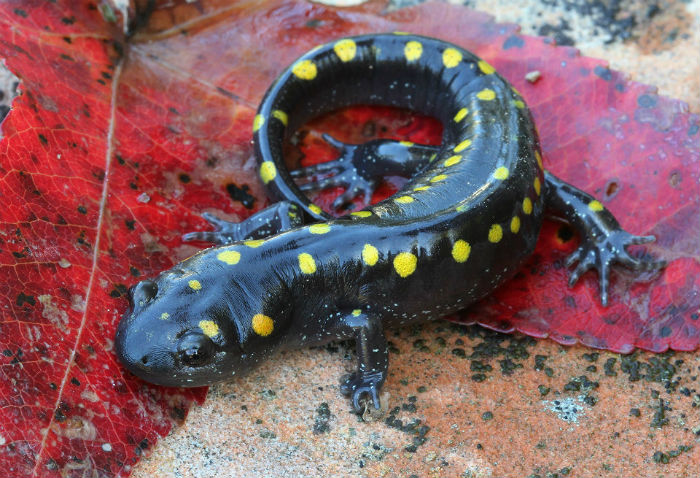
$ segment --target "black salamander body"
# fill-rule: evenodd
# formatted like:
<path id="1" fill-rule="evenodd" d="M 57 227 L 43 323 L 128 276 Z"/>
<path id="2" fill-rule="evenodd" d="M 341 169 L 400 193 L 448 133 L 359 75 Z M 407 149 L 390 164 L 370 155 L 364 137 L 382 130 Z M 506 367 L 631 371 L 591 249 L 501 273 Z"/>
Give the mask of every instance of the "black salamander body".
<path id="1" fill-rule="evenodd" d="M 206 215 L 217 231 L 186 234 L 185 239 L 208 240 L 222 245 L 202 251 L 152 280 L 140 282 L 132 291 L 132 307 L 120 324 L 116 339 L 117 353 L 130 371 L 150 382 L 172 386 L 200 386 L 222 381 L 249 369 L 278 349 L 320 344 L 335 339 L 356 338 L 359 368 L 341 385 L 359 411 L 366 397 L 379 409 L 378 392 L 386 377 L 388 362 L 383 328 L 434 318 L 459 310 L 488 294 L 515 273 L 535 248 L 545 206 L 566 217 L 581 234 L 583 243 L 570 260 L 579 264 L 572 274 L 572 283 L 590 267 L 600 270 L 602 299 L 606 304 L 609 263 L 617 261 L 637 270 L 657 268 L 663 263 L 629 257 L 624 247 L 654 239 L 628 235 L 599 201 L 544 172 L 532 118 L 520 95 L 488 64 L 459 47 L 434 39 L 402 34 L 376 34 L 343 39 L 314 49 L 291 65 L 268 90 L 253 123 L 255 150 L 263 183 L 280 202 L 237 225 Z M 352 104 L 381 104 L 411 109 L 438 118 L 445 127 L 440 147 L 383 140 L 353 146 L 325 138 L 342 153 L 338 160 L 290 172 L 285 168 L 282 153 L 284 139 L 310 118 Z M 335 219 L 310 202 L 304 191 L 341 185 L 348 189 L 334 204 L 339 208 L 359 194 L 367 199 L 382 176 L 400 174 L 411 178 L 402 190 L 384 201 Z M 318 174 L 331 176 L 317 181 Z"/>

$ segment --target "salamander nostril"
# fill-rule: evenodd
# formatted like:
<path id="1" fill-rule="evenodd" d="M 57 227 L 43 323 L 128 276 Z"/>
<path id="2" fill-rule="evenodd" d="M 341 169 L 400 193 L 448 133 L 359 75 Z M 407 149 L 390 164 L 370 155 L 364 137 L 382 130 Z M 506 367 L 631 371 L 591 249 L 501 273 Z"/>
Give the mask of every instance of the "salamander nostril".
<path id="1" fill-rule="evenodd" d="M 148 280 L 143 280 L 130 289 L 130 298 L 133 306 L 138 307 L 143 305 L 153 299 L 157 295 L 158 287 L 154 281 Z"/>

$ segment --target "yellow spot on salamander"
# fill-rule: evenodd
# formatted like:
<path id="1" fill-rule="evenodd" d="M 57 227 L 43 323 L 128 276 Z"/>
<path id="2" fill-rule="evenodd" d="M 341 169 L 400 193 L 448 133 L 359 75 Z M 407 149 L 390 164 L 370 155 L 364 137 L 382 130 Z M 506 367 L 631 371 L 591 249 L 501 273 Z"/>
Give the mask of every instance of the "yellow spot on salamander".
<path id="1" fill-rule="evenodd" d="M 262 314 L 255 314 L 252 319 L 252 328 L 255 333 L 263 337 L 268 336 L 272 333 L 274 328 L 274 324 L 273 320 L 269 316 Z"/>
<path id="2" fill-rule="evenodd" d="M 317 68 L 315 64 L 310 60 L 301 60 L 295 64 L 292 68 L 292 73 L 297 77 L 304 80 L 311 80 L 315 78 L 317 74 Z"/>
<path id="3" fill-rule="evenodd" d="M 254 118 L 253 125 L 253 132 L 257 131 L 261 128 L 265 121 L 265 117 L 264 116 L 260 114 L 256 114 Z"/>
<path id="4" fill-rule="evenodd" d="M 469 147 L 472 143 L 471 139 L 465 139 L 456 146 L 454 147 L 453 151 L 458 153 L 464 150 Z"/>
<path id="5" fill-rule="evenodd" d="M 457 164 L 461 161 L 462 157 L 463 156 L 458 155 L 454 155 L 449 158 L 444 162 L 444 166 L 448 167 Z"/>
<path id="6" fill-rule="evenodd" d="M 469 243 L 465 241 L 460 239 L 454 243 L 452 250 L 452 256 L 455 261 L 459 263 L 464 263 L 468 258 L 470 254 L 471 247 Z"/>
<path id="7" fill-rule="evenodd" d="M 365 244 L 362 251 L 362 259 L 365 264 L 371 266 L 375 265 L 377 262 L 379 257 L 377 248 L 369 244 Z"/>
<path id="8" fill-rule="evenodd" d="M 407 252 L 402 252 L 397 255 L 394 259 L 393 264 L 396 271 L 400 277 L 405 278 L 411 275 L 415 271 L 417 263 L 417 258 L 414 254 Z"/>
<path id="9" fill-rule="evenodd" d="M 276 177 L 277 173 L 275 164 L 271 161 L 266 161 L 261 164 L 260 169 L 260 176 L 264 184 L 266 184 L 273 180 Z"/>
<path id="10" fill-rule="evenodd" d="M 202 285 L 201 284 L 198 280 L 194 279 L 190 280 L 188 282 L 189 287 L 193 290 L 198 291 L 202 289 Z"/>
<path id="11" fill-rule="evenodd" d="M 490 101 L 494 99 L 495 99 L 496 95 L 494 91 L 490 89 L 487 88 L 482 90 L 475 96 L 480 99 L 486 101 Z"/>
<path id="12" fill-rule="evenodd" d="M 513 217 L 510 224 L 510 228 L 511 232 L 515 234 L 519 231 L 521 223 L 520 218 L 517 216 L 513 216 Z"/>
<path id="13" fill-rule="evenodd" d="M 353 40 L 349 39 L 344 39 L 335 43 L 333 48 L 336 54 L 342 62 L 347 62 L 351 60 L 355 57 L 356 53 L 357 45 Z"/>
<path id="14" fill-rule="evenodd" d="M 364 218 L 370 217 L 373 214 L 369 211 L 364 210 L 362 211 L 357 211 L 349 213 L 352 215 L 352 216 Z"/>
<path id="15" fill-rule="evenodd" d="M 454 119 L 455 122 L 459 122 L 464 119 L 467 115 L 468 113 L 468 109 L 466 108 L 461 108 L 455 115 L 453 119 Z"/>
<path id="16" fill-rule="evenodd" d="M 410 196 L 402 196 L 394 199 L 395 202 L 401 204 L 408 204 L 414 202 L 414 198 Z"/>
<path id="17" fill-rule="evenodd" d="M 410 147 L 414 145 L 414 143 L 410 141 L 399 141 L 399 144 L 406 147 Z"/>
<path id="18" fill-rule="evenodd" d="M 325 234 L 329 232 L 330 230 L 330 225 L 326 223 L 317 223 L 319 224 L 314 224 L 310 226 L 309 227 L 309 232 L 313 234 Z"/>
<path id="19" fill-rule="evenodd" d="M 539 196 L 541 192 L 541 183 L 539 177 L 537 177 L 534 179 L 533 186 L 537 195 Z"/>
<path id="20" fill-rule="evenodd" d="M 423 49 L 422 44 L 416 41 L 410 41 L 405 44 L 404 53 L 406 58 L 409 62 L 417 60 L 421 57 Z"/>
<path id="21" fill-rule="evenodd" d="M 433 162 L 437 157 L 437 153 L 435 153 L 431 155 L 429 159 L 429 162 Z"/>
<path id="22" fill-rule="evenodd" d="M 481 59 L 478 63 L 478 66 L 482 73 L 487 74 L 492 74 L 495 72 L 495 68 L 485 61 Z"/>
<path id="23" fill-rule="evenodd" d="M 352 312 L 352 316 L 356 317 L 360 315 L 361 314 L 361 310 L 359 309 L 354 309 Z"/>
<path id="24" fill-rule="evenodd" d="M 528 197 L 526 197 L 523 201 L 522 208 L 524 213 L 528 215 L 532 213 L 533 207 L 532 200 Z"/>
<path id="25" fill-rule="evenodd" d="M 170 316 L 171 315 L 167 312 L 163 312 L 160 317 L 161 320 L 167 320 Z"/>
<path id="26" fill-rule="evenodd" d="M 509 170 L 505 167 L 501 166 L 494 171 L 494 178 L 500 180 L 505 180 L 509 175 Z"/>
<path id="27" fill-rule="evenodd" d="M 215 336 L 219 333 L 219 329 L 218 325 L 214 322 L 210 320 L 201 320 L 198 324 L 201 329 L 205 335 L 211 338 Z"/>
<path id="28" fill-rule="evenodd" d="M 300 269 L 304 274 L 311 274 L 315 273 L 317 269 L 316 264 L 314 258 L 310 254 L 306 253 L 300 253 L 298 256 L 298 261 Z"/>
<path id="29" fill-rule="evenodd" d="M 426 185 L 424 186 L 419 186 L 413 189 L 415 191 L 422 191 L 426 190 L 430 188 L 430 186 Z"/>
<path id="30" fill-rule="evenodd" d="M 287 126 L 288 122 L 288 116 L 284 111 L 278 110 L 273 110 L 272 115 L 273 117 L 277 119 L 285 126 Z"/>
<path id="31" fill-rule="evenodd" d="M 501 226 L 497 224 L 493 224 L 489 230 L 488 235 L 488 240 L 492 243 L 497 243 L 502 239 L 503 235 L 503 231 Z"/>
<path id="32" fill-rule="evenodd" d="M 604 206 L 597 200 L 593 200 L 588 204 L 588 208 L 592 211 L 597 212 L 604 210 Z"/>
<path id="33" fill-rule="evenodd" d="M 247 246 L 252 248 L 256 248 L 262 245 L 265 241 L 266 240 L 261 239 L 255 239 L 257 240 L 252 240 L 244 241 L 243 244 Z"/>
<path id="34" fill-rule="evenodd" d="M 519 100 L 514 100 L 513 103 L 517 108 L 522 109 L 526 106 L 525 105 L 523 101 Z"/>
<path id="35" fill-rule="evenodd" d="M 430 179 L 430 182 L 434 182 L 432 183 L 439 182 L 445 180 L 448 176 L 444 174 L 439 174 L 441 175 L 437 175 Z"/>
<path id="36" fill-rule="evenodd" d="M 448 48 L 444 50 L 442 58 L 443 59 L 443 63 L 446 68 L 453 68 L 457 66 L 461 62 L 463 57 L 461 52 L 453 48 Z"/>
<path id="37" fill-rule="evenodd" d="M 541 156 L 539 152 L 537 151 L 535 151 L 535 157 L 538 165 L 540 169 L 543 169 L 543 164 Z"/>
<path id="38" fill-rule="evenodd" d="M 317 205 L 312 203 L 308 206 L 309 208 L 313 213 L 321 215 L 320 214 L 322 213 L 322 209 Z"/>
<path id="39" fill-rule="evenodd" d="M 217 254 L 217 259 L 229 265 L 234 265 L 238 263 L 240 259 L 241 255 L 238 251 L 227 250 L 221 252 Z"/>
<path id="40" fill-rule="evenodd" d="M 409 35 L 409 33 L 401 31 L 396 31 L 392 33 L 395 35 Z"/>

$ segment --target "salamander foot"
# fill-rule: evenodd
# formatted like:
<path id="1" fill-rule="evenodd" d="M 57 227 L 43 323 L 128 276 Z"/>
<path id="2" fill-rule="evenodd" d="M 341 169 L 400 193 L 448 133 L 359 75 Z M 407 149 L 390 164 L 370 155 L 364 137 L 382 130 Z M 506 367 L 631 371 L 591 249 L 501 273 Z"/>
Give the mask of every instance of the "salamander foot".
<path id="1" fill-rule="evenodd" d="M 365 205 L 369 204 L 376 186 L 387 176 L 401 176 L 409 178 L 425 169 L 440 150 L 438 146 L 414 144 L 410 142 L 385 139 L 377 139 L 356 145 L 343 143 L 324 133 L 323 139 L 341 152 L 339 159 L 289 172 L 293 178 L 303 180 L 299 186 L 302 191 L 315 191 L 337 186 L 342 186 L 346 188 L 345 192 L 336 198 L 332 206 L 336 209 L 345 206 L 358 196 L 362 196 Z M 320 180 L 315 177 L 322 174 L 326 176 Z"/>
<path id="2" fill-rule="evenodd" d="M 609 272 L 611 264 L 619 263 L 635 271 L 648 271 L 660 269 L 666 265 L 666 261 L 647 258 L 638 258 L 629 254 L 626 248 L 631 245 L 650 243 L 655 240 L 655 236 L 635 236 L 621 229 L 603 232 L 601 236 L 583 236 L 581 246 L 566 259 L 566 266 L 570 267 L 577 263 L 570 276 L 569 286 L 573 286 L 582 274 L 591 269 L 596 269 L 599 273 L 601 301 L 604 306 L 608 305 Z"/>
<path id="3" fill-rule="evenodd" d="M 654 260 L 647 257 L 638 258 L 629 254 L 626 249 L 630 245 L 643 244 L 655 241 L 654 236 L 635 236 L 625 231 L 611 212 L 592 196 L 546 171 L 544 172 L 545 182 L 544 194 L 547 207 L 569 222 L 578 232 L 581 238 L 581 245 L 566 259 L 567 268 L 577 263 L 570 277 L 569 286 L 573 286 L 582 274 L 591 269 L 596 269 L 599 274 L 601 301 L 604 306 L 608 305 L 609 272 L 612 263 L 619 263 L 635 271 L 650 271 L 659 269 L 665 266 L 666 262 L 662 260 Z"/>
<path id="4" fill-rule="evenodd" d="M 299 226 L 303 224 L 303 216 L 297 205 L 287 201 L 282 201 L 260 211 L 241 222 L 237 223 L 221 219 L 209 213 L 203 213 L 202 217 L 214 227 L 215 231 L 199 231 L 187 233 L 182 236 L 183 241 L 202 241 L 209 242 L 219 245 L 224 245 L 239 241 L 264 238 Z"/>
<path id="5" fill-rule="evenodd" d="M 345 396 L 351 397 L 354 410 L 363 417 L 366 421 L 370 421 L 383 415 L 384 411 L 379 395 L 380 390 L 384 380 L 382 373 L 362 373 L 355 372 L 346 377 L 341 384 L 340 389 Z"/>
<path id="6" fill-rule="evenodd" d="M 343 316 L 339 323 L 339 337 L 347 336 L 348 332 L 354 335 L 357 355 L 357 370 L 345 378 L 341 384 L 341 392 L 345 395 L 351 397 L 354 410 L 365 419 L 372 419 L 383 414 L 379 393 L 388 373 L 388 353 L 386 340 L 382 328 L 381 316 L 367 310 L 355 309 Z"/>
<path id="7" fill-rule="evenodd" d="M 369 143 L 354 145 L 341 142 L 327 134 L 323 134 L 323 139 L 342 153 L 338 159 L 290 171 L 291 178 L 305 180 L 298 187 L 303 191 L 319 191 L 339 186 L 346 187 L 345 192 L 336 198 L 332 205 L 334 209 L 339 209 L 352 201 L 355 197 L 362 196 L 364 202 L 368 205 L 376 185 L 376 178 L 367 177 L 358 166 L 367 159 L 366 154 Z M 317 178 L 318 174 L 327 176 L 321 179 Z"/>

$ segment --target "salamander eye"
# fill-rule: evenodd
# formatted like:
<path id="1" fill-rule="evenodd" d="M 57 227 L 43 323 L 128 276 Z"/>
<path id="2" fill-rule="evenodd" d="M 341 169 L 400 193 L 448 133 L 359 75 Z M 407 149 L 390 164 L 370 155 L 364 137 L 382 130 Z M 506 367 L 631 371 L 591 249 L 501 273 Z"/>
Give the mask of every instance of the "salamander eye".
<path id="1" fill-rule="evenodd" d="M 181 362 L 188 366 L 195 367 L 204 365 L 210 362 L 214 355 L 214 345 L 210 338 L 204 334 L 197 332 L 189 332 L 182 336 L 178 345 L 178 351 Z"/>

